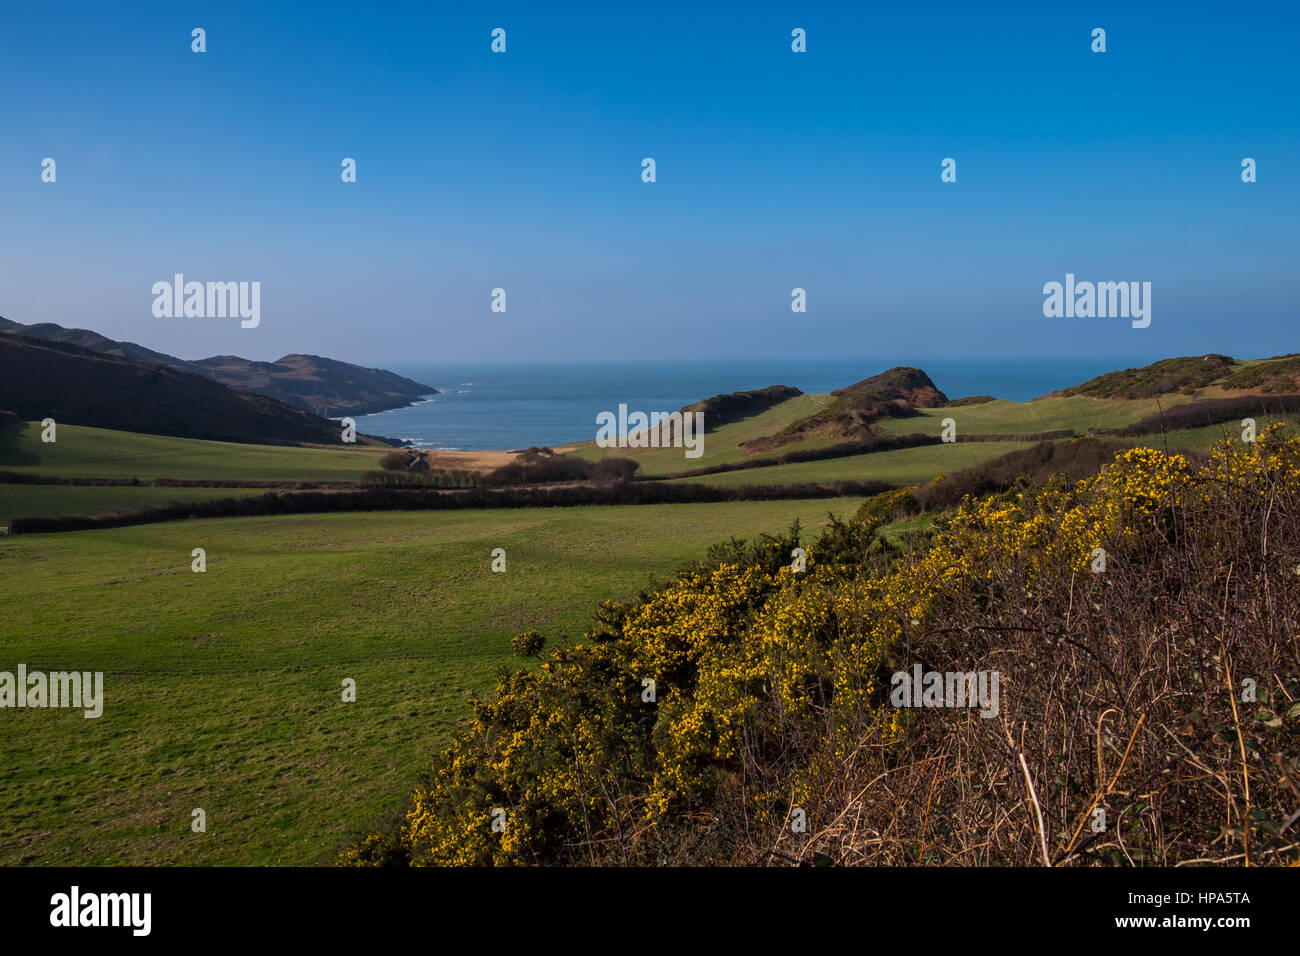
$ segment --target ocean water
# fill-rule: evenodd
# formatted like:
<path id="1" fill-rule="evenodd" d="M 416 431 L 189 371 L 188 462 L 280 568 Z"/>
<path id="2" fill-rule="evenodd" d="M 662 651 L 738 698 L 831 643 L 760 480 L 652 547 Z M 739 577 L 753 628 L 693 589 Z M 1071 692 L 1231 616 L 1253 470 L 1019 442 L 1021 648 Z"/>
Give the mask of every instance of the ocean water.
<path id="1" fill-rule="evenodd" d="M 391 370 L 438 389 L 440 393 L 411 406 L 356 418 L 361 432 L 409 440 L 418 447 L 461 450 L 518 449 L 594 439 L 596 414 L 627 404 L 630 411 L 673 411 L 707 396 L 780 384 L 815 395 L 840 388 L 899 364 L 922 367 L 949 398 L 986 394 L 1017 401 L 1028 400 L 1112 370 L 1143 365 L 1150 359 L 1070 358 L 1053 359 L 905 359 L 700 362 L 517 365 L 491 364 L 389 366 Z"/>

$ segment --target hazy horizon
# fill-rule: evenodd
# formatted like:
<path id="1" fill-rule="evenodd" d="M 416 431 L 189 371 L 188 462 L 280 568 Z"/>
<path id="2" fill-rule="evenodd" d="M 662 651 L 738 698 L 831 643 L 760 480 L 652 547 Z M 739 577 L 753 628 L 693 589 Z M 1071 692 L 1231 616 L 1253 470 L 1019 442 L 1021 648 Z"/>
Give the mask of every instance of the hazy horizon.
<path id="1" fill-rule="evenodd" d="M 326 2 L 306 12 L 150 3 L 134 18 L 95 4 L 72 4 L 56 19 L 40 6 L 9 10 L 0 75 L 8 90 L 0 165 L 0 313 L 15 321 L 87 328 L 188 359 L 228 353 L 266 361 L 299 351 L 385 368 L 412 354 L 429 361 L 763 358 L 872 353 L 1015 357 L 1231 354 L 1269 355 L 1295 352 L 1293 292 L 1300 190 L 1291 172 L 1300 146 L 1291 6 L 1264 3 L 1223 16 L 1211 5 L 1180 5 L 1176 14 L 1112 5 L 864 10 L 826 6 L 745 5 L 745 15 L 670 2 L 646 11 L 495 5 L 489 12 L 403 3 L 380 9 Z M 225 318 L 155 318 L 150 287 L 179 273 L 196 282 L 261 282 L 261 323 L 254 329 Z M 1085 281 L 1151 283 L 1152 325 L 1134 329 L 1125 318 L 1044 318 L 1042 287 L 1069 274 Z M 507 30 L 507 52 L 490 51 L 492 29 Z M 791 313 L 792 289 L 806 289 L 807 312 Z M 507 290 L 507 312 L 490 311 L 494 288 Z M 1106 29 L 1106 52 L 1090 50 L 1092 29 Z M 806 30 L 807 52 L 791 51 L 792 29 Z M 940 181 L 943 159 L 956 159 L 956 182 Z M 57 160 L 57 181 L 41 181 L 44 158 Z M 1257 162 L 1257 182 L 1242 182 L 1241 161 Z M 343 159 L 356 159 L 356 182 L 341 181 Z M 194 27 L 206 30 L 206 52 L 191 51 Z M 641 181 L 644 157 L 656 160 L 656 182 Z"/>

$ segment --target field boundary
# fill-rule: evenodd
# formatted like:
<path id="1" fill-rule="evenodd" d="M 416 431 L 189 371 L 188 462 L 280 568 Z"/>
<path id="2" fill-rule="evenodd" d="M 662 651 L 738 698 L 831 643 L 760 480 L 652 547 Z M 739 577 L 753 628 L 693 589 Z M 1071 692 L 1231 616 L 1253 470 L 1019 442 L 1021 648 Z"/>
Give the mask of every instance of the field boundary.
<path id="1" fill-rule="evenodd" d="M 337 492 L 306 491 L 144 507 L 92 515 L 16 518 L 10 520 L 10 534 L 29 534 L 96 529 L 201 518 L 241 517 L 325 513 L 408 510 L 443 510 L 568 507 L 595 505 L 635 505 L 713 503 L 768 500 L 789 500 L 868 496 L 897 489 L 898 485 L 877 481 L 845 481 L 826 484 L 805 483 L 779 486 L 748 485 L 734 488 L 664 482 L 624 482 L 600 486 L 582 485 L 524 488 L 448 490 L 403 490 L 384 488 Z"/>

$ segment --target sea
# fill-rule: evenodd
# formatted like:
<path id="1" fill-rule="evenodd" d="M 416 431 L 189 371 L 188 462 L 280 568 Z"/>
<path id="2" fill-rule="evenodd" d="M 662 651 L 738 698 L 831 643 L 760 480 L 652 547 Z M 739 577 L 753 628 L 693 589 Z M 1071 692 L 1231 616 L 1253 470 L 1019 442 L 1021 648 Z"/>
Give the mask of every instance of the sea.
<path id="1" fill-rule="evenodd" d="M 794 386 L 809 394 L 824 394 L 901 364 L 922 368 L 950 399 L 979 394 L 1021 402 L 1082 382 L 1105 372 L 1147 364 L 1151 359 L 1131 359 L 1066 357 L 1049 359 L 859 359 L 693 362 L 621 362 L 578 364 L 420 364 L 387 366 L 390 370 L 439 390 L 410 406 L 356 418 L 359 432 L 406 440 L 416 447 L 449 450 L 508 450 L 558 445 L 595 439 L 597 414 L 626 404 L 629 411 L 673 411 L 708 396 L 775 385 Z"/>

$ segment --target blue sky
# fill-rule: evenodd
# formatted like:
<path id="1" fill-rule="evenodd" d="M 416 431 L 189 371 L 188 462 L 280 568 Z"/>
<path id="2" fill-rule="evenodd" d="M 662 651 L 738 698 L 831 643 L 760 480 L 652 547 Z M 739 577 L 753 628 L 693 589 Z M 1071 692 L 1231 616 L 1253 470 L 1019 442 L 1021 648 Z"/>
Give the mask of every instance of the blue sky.
<path id="1" fill-rule="evenodd" d="M 265 360 L 302 350 L 374 365 L 465 361 L 974 356 L 1151 358 L 1214 351 L 1250 356 L 1300 351 L 1295 302 L 1300 167 L 1295 5 L 957 4 L 537 4 L 59 4 L 9 4 L 0 20 L 0 316 L 85 327 L 189 358 L 228 352 Z M 1044 319 L 1042 285 L 1070 271 L 1080 279 L 1152 282 L 1153 324 L 1141 331 L 1117 319 Z M 262 322 L 255 330 L 226 319 L 155 319 L 150 287 L 179 271 L 189 279 L 261 281 Z M 808 313 L 790 312 L 790 289 L 807 289 Z M 358 160 L 358 183 L 340 182 L 342 157 Z M 940 183 L 942 158 L 957 159 L 958 182 Z M 58 182 L 40 182 L 40 160 L 56 158 Z M 507 289 L 508 312 L 489 311 L 492 288 Z M 206 29 L 208 52 L 190 52 L 190 29 Z M 790 52 L 792 28 L 807 30 L 808 53 Z M 507 53 L 489 51 L 493 27 L 507 29 Z M 1107 53 L 1090 52 L 1092 28 L 1107 29 Z M 1258 183 L 1241 183 L 1240 161 L 1257 160 Z M 644 156 L 656 158 L 658 182 L 640 182 Z"/>

